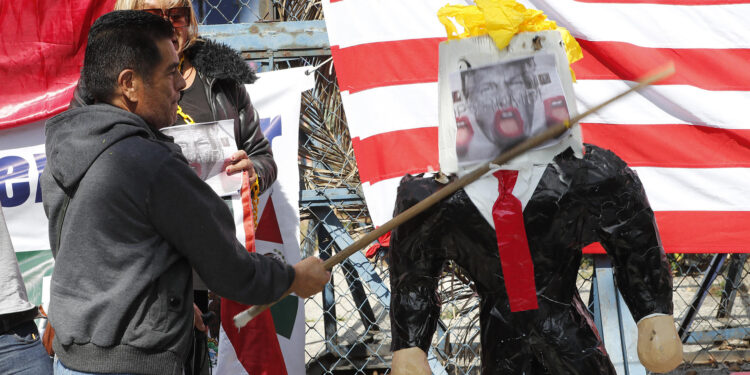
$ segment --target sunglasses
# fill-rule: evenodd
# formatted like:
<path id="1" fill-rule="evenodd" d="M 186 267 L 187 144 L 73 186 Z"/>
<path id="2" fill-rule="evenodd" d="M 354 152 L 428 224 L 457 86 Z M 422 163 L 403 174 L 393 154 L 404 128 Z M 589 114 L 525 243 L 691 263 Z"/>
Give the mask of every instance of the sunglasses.
<path id="1" fill-rule="evenodd" d="M 165 9 L 167 10 L 159 9 L 143 9 L 143 11 L 159 16 L 170 21 L 174 28 L 187 27 L 190 23 L 190 7 L 174 7 L 176 8 Z"/>

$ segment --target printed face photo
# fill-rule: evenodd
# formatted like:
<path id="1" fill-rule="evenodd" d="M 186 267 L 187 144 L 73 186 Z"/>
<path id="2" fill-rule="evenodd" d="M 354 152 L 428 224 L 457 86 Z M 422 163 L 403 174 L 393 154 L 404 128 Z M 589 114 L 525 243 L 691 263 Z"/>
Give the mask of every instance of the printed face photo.
<path id="1" fill-rule="evenodd" d="M 236 193 L 242 183 L 241 174 L 228 175 L 226 169 L 231 163 L 230 157 L 238 150 L 233 135 L 234 121 L 230 119 L 213 122 L 208 122 L 186 125 L 171 126 L 161 130 L 164 134 L 173 138 L 175 144 L 179 145 L 183 154 L 189 165 L 201 180 L 205 181 L 220 197 Z"/>
<path id="2" fill-rule="evenodd" d="M 217 160 L 217 159 L 221 158 L 221 146 L 216 133 L 214 127 L 195 126 L 194 130 L 197 134 L 194 138 L 192 143 L 188 142 L 181 144 L 185 156 L 190 160 L 203 163 Z"/>
<path id="3" fill-rule="evenodd" d="M 219 131 L 218 126 L 191 125 L 181 129 L 181 134 L 190 136 L 183 136 L 175 139 L 175 141 L 181 148 L 183 154 L 188 161 L 189 165 L 193 168 L 201 179 L 205 180 L 214 169 L 223 165 L 223 150 L 227 141 Z"/>
<path id="4" fill-rule="evenodd" d="M 548 127 L 568 119 L 568 113 L 561 83 L 557 75 L 554 56 L 550 54 L 537 54 L 533 56 L 505 61 L 481 67 L 472 68 L 470 63 L 463 61 L 463 66 L 468 68 L 455 72 L 451 77 L 451 86 L 456 122 L 456 149 L 460 165 L 484 160 L 489 156 L 495 156 L 527 138 L 539 133 Z"/>

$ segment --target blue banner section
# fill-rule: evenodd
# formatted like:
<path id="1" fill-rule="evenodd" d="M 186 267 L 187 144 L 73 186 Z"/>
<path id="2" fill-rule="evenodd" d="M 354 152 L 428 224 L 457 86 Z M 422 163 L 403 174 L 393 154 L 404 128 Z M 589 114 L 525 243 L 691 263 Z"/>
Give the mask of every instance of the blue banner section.
<path id="1" fill-rule="evenodd" d="M 282 116 L 278 115 L 272 118 L 264 118 L 260 119 L 260 123 L 261 129 L 264 135 L 269 141 L 272 148 L 274 138 L 282 135 L 282 124 L 281 117 Z"/>

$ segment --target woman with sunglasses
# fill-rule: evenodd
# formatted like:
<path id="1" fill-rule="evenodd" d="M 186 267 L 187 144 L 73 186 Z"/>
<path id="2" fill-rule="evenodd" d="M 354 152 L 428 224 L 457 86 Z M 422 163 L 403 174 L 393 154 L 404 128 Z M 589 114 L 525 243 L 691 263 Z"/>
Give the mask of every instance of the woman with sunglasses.
<path id="1" fill-rule="evenodd" d="M 142 10 L 161 16 L 170 21 L 175 28 L 175 43 L 181 62 L 180 69 L 186 82 L 175 125 L 230 119 L 235 121 L 234 134 L 238 150 L 232 157 L 232 164 L 226 169 L 229 174 L 247 171 L 251 182 L 256 181 L 261 194 L 276 180 L 277 167 L 273 159 L 270 143 L 263 135 L 259 125 L 258 116 L 243 85 L 252 83 L 258 78 L 236 51 L 227 46 L 198 36 L 198 25 L 190 0 L 117 0 L 114 10 Z M 93 103 L 80 82 L 70 106 L 76 107 Z"/>

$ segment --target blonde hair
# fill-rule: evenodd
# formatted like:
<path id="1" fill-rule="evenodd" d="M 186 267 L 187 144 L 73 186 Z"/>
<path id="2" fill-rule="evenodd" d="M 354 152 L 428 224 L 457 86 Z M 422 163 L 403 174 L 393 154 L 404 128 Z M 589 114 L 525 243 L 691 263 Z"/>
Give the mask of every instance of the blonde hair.
<path id="1" fill-rule="evenodd" d="M 166 0 L 167 4 L 166 8 L 181 7 L 189 7 L 190 11 L 190 24 L 188 25 L 187 42 L 182 51 L 179 51 L 180 55 L 198 39 L 198 24 L 196 16 L 190 0 Z M 117 0 L 114 7 L 114 10 L 140 10 L 145 9 L 145 0 Z"/>

